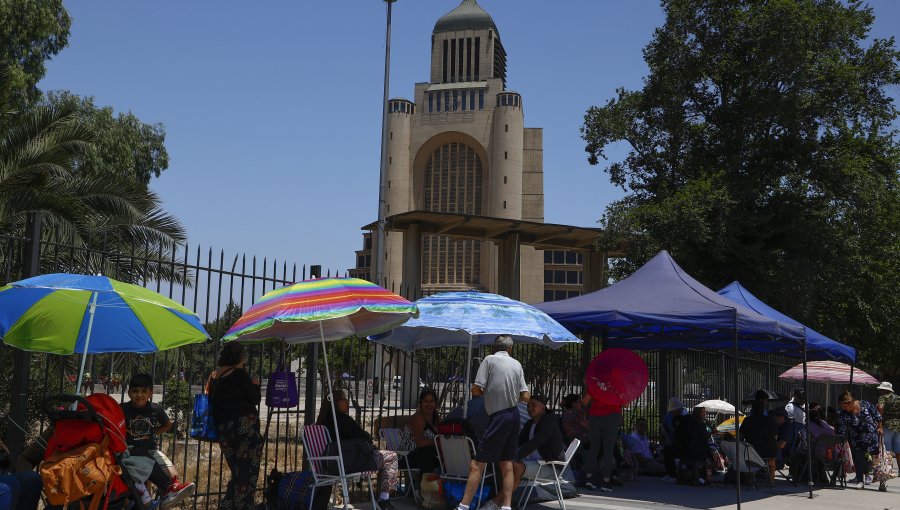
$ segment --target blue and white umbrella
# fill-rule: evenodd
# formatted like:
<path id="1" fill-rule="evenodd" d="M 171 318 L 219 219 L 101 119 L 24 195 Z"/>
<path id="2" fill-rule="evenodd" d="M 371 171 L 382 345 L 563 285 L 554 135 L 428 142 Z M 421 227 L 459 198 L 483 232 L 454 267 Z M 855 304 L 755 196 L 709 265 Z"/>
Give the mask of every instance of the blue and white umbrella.
<path id="1" fill-rule="evenodd" d="M 530 305 L 499 295 L 474 291 L 436 293 L 415 302 L 419 312 L 419 316 L 384 334 L 368 337 L 371 341 L 409 351 L 417 349 L 452 346 L 469 347 L 466 375 L 467 384 L 471 379 L 470 372 L 472 348 L 477 345 L 491 345 L 497 335 L 510 335 L 515 343 L 540 344 L 556 349 L 570 343 L 583 342 L 545 313 Z"/>

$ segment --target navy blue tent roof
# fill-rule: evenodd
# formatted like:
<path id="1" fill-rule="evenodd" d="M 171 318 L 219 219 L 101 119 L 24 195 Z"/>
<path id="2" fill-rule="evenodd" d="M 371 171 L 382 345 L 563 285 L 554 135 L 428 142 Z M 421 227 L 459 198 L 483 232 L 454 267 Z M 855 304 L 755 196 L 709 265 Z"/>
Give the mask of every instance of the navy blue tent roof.
<path id="1" fill-rule="evenodd" d="M 805 328 L 807 344 L 807 357 L 811 360 L 831 360 L 855 363 L 856 359 L 856 350 L 852 347 L 833 340 L 810 328 L 803 325 L 792 318 L 772 308 L 751 293 L 739 283 L 735 281 L 717 292 L 719 294 L 728 298 L 765 316 L 783 323 L 791 324 Z"/>
<path id="2" fill-rule="evenodd" d="M 544 303 L 536 306 L 575 333 L 607 334 L 609 347 L 622 347 L 637 350 L 688 349 L 727 349 L 733 347 L 736 322 L 740 349 L 757 352 L 796 354 L 801 353 L 801 344 L 804 337 L 803 327 L 773 320 L 716 293 L 701 284 L 681 269 L 666 251 L 662 251 L 627 278 L 599 291 L 565 300 Z"/>

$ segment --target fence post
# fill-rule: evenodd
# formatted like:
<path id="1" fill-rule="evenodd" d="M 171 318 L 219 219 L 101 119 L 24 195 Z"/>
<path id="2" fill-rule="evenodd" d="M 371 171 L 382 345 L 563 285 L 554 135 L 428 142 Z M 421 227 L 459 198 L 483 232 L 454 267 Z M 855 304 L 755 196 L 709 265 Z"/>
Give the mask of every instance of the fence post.
<path id="1" fill-rule="evenodd" d="M 13 370 L 12 395 L 10 410 L 11 425 L 8 430 L 8 437 L 6 443 L 10 451 L 11 458 L 15 459 L 24 449 L 27 438 L 23 429 L 27 429 L 27 407 L 29 390 L 31 357 L 30 352 L 16 349 Z M 24 245 L 23 262 L 23 277 L 27 278 L 39 275 L 40 269 L 41 218 L 40 213 L 34 212 L 28 215 L 26 222 L 26 235 L 29 241 Z"/>

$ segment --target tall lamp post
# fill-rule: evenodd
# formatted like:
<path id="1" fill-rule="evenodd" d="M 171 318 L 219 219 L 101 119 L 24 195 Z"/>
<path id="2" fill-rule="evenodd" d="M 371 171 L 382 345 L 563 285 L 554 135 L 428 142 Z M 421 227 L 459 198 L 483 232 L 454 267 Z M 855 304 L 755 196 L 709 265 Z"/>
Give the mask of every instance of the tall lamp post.
<path id="1" fill-rule="evenodd" d="M 392 4 L 397 0 L 384 0 L 387 5 L 386 26 L 384 78 L 382 127 L 381 140 L 381 151 L 379 181 L 378 216 L 374 249 L 374 283 L 387 287 L 387 283 L 384 279 L 384 265 L 386 256 L 385 221 L 386 214 L 387 162 L 387 130 L 389 87 Z"/>

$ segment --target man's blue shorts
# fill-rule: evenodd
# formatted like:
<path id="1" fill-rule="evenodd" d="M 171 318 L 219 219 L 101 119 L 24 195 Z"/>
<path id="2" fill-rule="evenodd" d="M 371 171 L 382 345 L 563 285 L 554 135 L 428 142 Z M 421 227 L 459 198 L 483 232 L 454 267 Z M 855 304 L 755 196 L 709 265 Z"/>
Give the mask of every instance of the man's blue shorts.
<path id="1" fill-rule="evenodd" d="M 518 407 L 512 407 L 490 415 L 488 424 L 478 447 L 475 460 L 479 462 L 493 463 L 503 461 L 514 461 L 518 459 L 518 439 L 521 427 Z"/>

